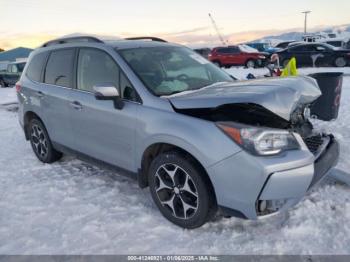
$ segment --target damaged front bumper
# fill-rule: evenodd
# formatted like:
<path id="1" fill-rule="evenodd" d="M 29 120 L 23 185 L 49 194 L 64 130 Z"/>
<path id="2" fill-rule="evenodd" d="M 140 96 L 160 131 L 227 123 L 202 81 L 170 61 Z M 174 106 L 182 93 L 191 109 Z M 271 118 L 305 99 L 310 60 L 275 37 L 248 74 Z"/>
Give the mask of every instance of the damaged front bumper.
<path id="1" fill-rule="evenodd" d="M 297 192 L 291 188 L 296 187 L 304 190 L 305 185 L 309 185 L 306 191 L 310 190 L 314 186 L 326 176 L 329 170 L 337 164 L 339 156 L 339 144 L 332 135 L 322 137 L 323 143 L 319 145 L 318 150 L 315 150 L 315 160 L 313 164 L 295 169 L 284 171 L 271 174 L 256 203 L 256 208 L 258 216 L 266 215 L 287 209 L 300 201 L 302 192 Z M 312 178 L 309 182 L 310 173 L 313 173 Z"/>
<path id="2" fill-rule="evenodd" d="M 255 219 L 283 211 L 298 203 L 304 197 L 307 192 L 327 175 L 330 169 L 336 165 L 339 157 L 339 145 L 335 138 L 331 135 L 323 135 L 319 141 L 315 138 L 303 141 L 301 150 L 294 150 L 277 157 L 257 157 L 253 160 L 243 151 L 209 168 L 209 176 L 214 177 L 213 182 L 215 188 L 221 188 L 220 192 L 216 192 L 217 200 L 224 214 L 227 215 L 250 219 Z M 230 170 L 231 179 L 219 174 L 225 170 Z"/>

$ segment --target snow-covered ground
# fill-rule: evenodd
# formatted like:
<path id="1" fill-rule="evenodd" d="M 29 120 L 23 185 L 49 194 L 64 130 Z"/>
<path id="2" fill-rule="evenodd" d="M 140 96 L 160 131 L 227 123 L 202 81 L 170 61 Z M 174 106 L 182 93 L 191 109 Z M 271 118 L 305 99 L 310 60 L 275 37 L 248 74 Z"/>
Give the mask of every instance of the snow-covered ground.
<path id="1" fill-rule="evenodd" d="M 10 87 L 12 88 L 0 88 L 0 105 L 10 104 L 13 103 L 17 103 L 17 99 L 15 89 L 15 87 Z"/>
<path id="2" fill-rule="evenodd" d="M 252 68 L 236 67 L 232 67 L 228 69 L 226 69 L 227 72 L 238 79 L 246 79 L 246 76 L 250 73 L 257 77 L 259 76 L 263 76 L 269 74 L 269 73 L 268 69 L 264 68 L 260 68 L 256 69 Z M 299 68 L 298 71 L 299 74 L 306 75 L 318 72 L 343 72 L 345 76 L 350 76 L 350 67 L 341 68 L 327 67 L 323 67 L 319 68 Z"/>
<path id="3" fill-rule="evenodd" d="M 175 226 L 163 218 L 152 201 L 147 189 L 141 190 L 134 181 L 97 168 L 70 157 L 65 157 L 60 161 L 51 165 L 43 164 L 36 159 L 19 126 L 17 116 L 12 105 L 0 106 L 0 254 L 128 254 L 132 253 L 147 254 L 203 254 L 350 254 L 350 187 L 338 184 L 325 184 L 315 189 L 300 203 L 285 215 L 280 215 L 258 221 L 248 221 L 232 218 L 222 218 L 195 230 L 184 230 Z M 350 76 L 345 76 L 344 81 L 339 119 L 330 123 L 320 123 L 322 127 L 335 133 L 341 144 L 341 158 L 336 172 L 349 172 L 350 138 Z M 12 102 L 15 98 L 14 89 L 0 89 L 0 104 Z M 227 70 L 238 78 L 244 78 L 248 70 L 238 68 Z M 253 70 L 254 74 L 265 74 L 260 70 Z M 310 73 L 310 69 L 304 69 L 300 73 Z"/>

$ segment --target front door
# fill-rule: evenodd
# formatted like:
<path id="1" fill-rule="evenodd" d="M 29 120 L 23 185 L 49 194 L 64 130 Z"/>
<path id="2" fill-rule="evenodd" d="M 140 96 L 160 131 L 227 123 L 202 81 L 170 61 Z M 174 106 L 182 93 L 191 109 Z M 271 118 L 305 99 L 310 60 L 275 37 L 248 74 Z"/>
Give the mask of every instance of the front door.
<path id="1" fill-rule="evenodd" d="M 73 90 L 70 103 L 71 123 L 75 139 L 73 145 L 73 149 L 92 157 L 111 164 L 121 167 L 125 169 L 132 170 L 134 165 L 135 135 L 135 118 L 140 104 L 126 100 L 123 109 L 115 109 L 113 101 L 95 99 L 93 87 L 100 84 L 112 85 L 119 89 L 120 94 L 124 93 L 120 90 L 121 80 L 121 73 L 119 68 L 112 57 L 104 51 L 93 48 L 81 48 L 79 52 L 77 64 L 77 85 L 75 90 Z"/>

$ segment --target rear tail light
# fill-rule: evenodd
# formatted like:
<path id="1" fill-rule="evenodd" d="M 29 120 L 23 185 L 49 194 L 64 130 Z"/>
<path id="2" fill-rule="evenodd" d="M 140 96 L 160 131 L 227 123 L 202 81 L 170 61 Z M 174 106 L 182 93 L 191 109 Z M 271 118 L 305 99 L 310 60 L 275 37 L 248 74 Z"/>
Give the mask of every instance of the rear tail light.
<path id="1" fill-rule="evenodd" d="M 15 86 L 17 94 L 18 93 L 21 91 L 21 85 L 17 82 Z"/>

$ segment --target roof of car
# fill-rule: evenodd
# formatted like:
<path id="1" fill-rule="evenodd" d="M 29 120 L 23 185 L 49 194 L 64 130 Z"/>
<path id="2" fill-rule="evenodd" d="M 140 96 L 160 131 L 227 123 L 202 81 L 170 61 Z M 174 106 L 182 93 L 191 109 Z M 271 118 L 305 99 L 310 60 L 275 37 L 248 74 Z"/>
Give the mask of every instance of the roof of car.
<path id="1" fill-rule="evenodd" d="M 289 45 L 289 47 L 294 47 L 302 45 L 323 45 L 328 46 L 328 44 L 324 42 L 300 42 L 298 43 L 297 43 L 293 45 Z"/>
<path id="2" fill-rule="evenodd" d="M 123 49 L 143 47 L 148 47 L 171 46 L 180 46 L 177 44 L 169 43 L 162 39 L 155 37 L 138 37 L 122 39 L 121 38 L 113 39 L 106 39 L 106 40 L 95 37 L 96 36 L 84 35 L 85 36 L 79 35 L 81 36 L 64 37 L 52 40 L 45 43 L 41 46 L 42 48 L 49 47 L 53 47 L 57 46 L 58 48 L 61 44 L 94 43 L 101 44 L 111 46 L 118 49 Z"/>
<path id="3" fill-rule="evenodd" d="M 113 46 L 114 48 L 121 49 L 135 48 L 144 47 L 151 47 L 170 46 L 179 46 L 178 44 L 165 42 L 161 42 L 144 40 L 121 40 L 117 41 L 105 41 L 104 43 L 107 45 Z"/>

